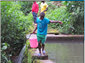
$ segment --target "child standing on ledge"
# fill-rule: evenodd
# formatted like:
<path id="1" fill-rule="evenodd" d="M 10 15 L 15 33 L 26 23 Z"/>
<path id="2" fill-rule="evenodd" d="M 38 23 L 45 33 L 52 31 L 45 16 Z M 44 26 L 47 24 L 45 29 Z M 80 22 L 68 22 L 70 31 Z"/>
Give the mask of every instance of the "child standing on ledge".
<path id="1" fill-rule="evenodd" d="M 38 17 L 36 21 L 37 25 L 36 29 L 33 31 L 34 34 L 37 28 L 37 34 L 38 46 L 39 52 L 38 56 L 41 56 L 41 49 L 42 47 L 42 51 L 43 55 L 45 55 L 45 51 L 44 47 L 45 49 L 45 44 L 47 32 L 49 22 L 50 23 L 58 23 L 62 24 L 62 22 L 60 21 L 55 21 L 49 20 L 49 19 L 45 17 L 45 13 L 42 12 L 40 15 L 39 19 Z"/>

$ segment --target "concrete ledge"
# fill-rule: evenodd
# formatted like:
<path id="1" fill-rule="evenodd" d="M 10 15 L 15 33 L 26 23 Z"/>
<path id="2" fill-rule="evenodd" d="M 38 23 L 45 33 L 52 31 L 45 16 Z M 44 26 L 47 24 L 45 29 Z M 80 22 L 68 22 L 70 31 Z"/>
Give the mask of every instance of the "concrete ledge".
<path id="1" fill-rule="evenodd" d="M 40 60 L 40 62 L 45 63 L 56 63 L 50 60 Z"/>
<path id="2" fill-rule="evenodd" d="M 84 42 L 84 35 L 60 35 L 48 34 L 47 37 L 47 42 L 54 41 L 59 41 L 63 42 L 64 41 L 69 42 L 67 41 L 73 42 L 77 42 L 75 41 L 80 42 Z"/>
<path id="3" fill-rule="evenodd" d="M 47 34 L 47 37 L 78 37 L 76 38 L 80 37 L 84 38 L 84 35 L 65 35 L 61 34 L 57 35 L 53 34 Z M 36 37 L 36 34 L 32 34 L 31 37 Z M 27 34 L 26 37 L 30 35 L 28 34 Z"/>
<path id="4" fill-rule="evenodd" d="M 50 60 L 34 60 L 34 62 L 32 63 L 56 63 Z"/>
<path id="5" fill-rule="evenodd" d="M 58 41 L 57 42 L 59 41 L 64 42 L 62 41 L 66 41 L 69 42 L 67 41 L 74 42 L 84 42 L 84 35 L 65 35 L 61 34 L 59 35 L 51 34 L 47 34 L 47 38 L 46 42 Z M 37 38 L 36 34 L 32 34 L 30 38 Z"/>
<path id="6" fill-rule="evenodd" d="M 38 56 L 39 50 L 37 49 L 32 49 L 34 50 L 31 49 L 33 53 L 32 55 L 32 59 L 38 59 L 47 60 L 48 59 L 48 55 L 47 54 L 45 55 L 42 54 L 41 56 Z"/>
<path id="7" fill-rule="evenodd" d="M 52 34 L 47 34 L 47 37 L 84 37 L 84 35 L 60 35 L 62 34 L 58 35 Z"/>

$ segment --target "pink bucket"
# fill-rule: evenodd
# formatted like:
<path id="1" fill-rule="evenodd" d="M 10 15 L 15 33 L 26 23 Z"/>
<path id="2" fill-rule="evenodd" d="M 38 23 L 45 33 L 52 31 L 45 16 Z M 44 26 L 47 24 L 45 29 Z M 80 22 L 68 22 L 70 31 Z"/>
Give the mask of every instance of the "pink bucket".
<path id="1" fill-rule="evenodd" d="M 33 48 L 37 48 L 38 46 L 37 38 L 33 38 L 29 39 L 30 43 L 30 47 Z"/>

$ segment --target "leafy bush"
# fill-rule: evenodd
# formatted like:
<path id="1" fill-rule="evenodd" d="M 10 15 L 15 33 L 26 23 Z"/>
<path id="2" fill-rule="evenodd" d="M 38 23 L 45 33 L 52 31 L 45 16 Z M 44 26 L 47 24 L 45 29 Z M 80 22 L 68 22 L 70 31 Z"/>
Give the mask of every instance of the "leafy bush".
<path id="1" fill-rule="evenodd" d="M 54 10 L 50 8 L 49 9 L 47 12 L 46 17 L 48 17 L 50 20 L 61 21 L 64 23 L 61 25 L 59 23 L 55 24 L 57 23 L 53 24 L 53 23 L 49 25 L 49 28 L 51 28 L 59 30 L 59 32 L 62 32 L 69 33 L 68 30 L 71 26 L 70 22 L 71 24 L 70 18 L 71 20 L 70 14 L 66 11 L 66 7 L 64 6 L 59 7 L 61 8 L 55 7 L 55 9 Z M 49 12 L 48 13 L 48 11 L 49 11 Z"/>
<path id="2" fill-rule="evenodd" d="M 30 11 L 32 7 L 32 3 L 34 2 L 29 1 L 31 2 L 27 2 L 26 1 L 22 2 L 19 2 L 20 6 L 21 4 L 21 9 L 19 10 L 23 11 L 23 12 L 26 16 Z M 27 12 L 28 12 L 28 13 L 27 14 Z"/>
<path id="3" fill-rule="evenodd" d="M 77 2 L 73 1 L 63 1 L 61 2 L 63 6 L 58 7 L 50 2 L 48 2 L 49 8 L 48 6 L 48 10 L 46 16 L 48 18 L 51 20 L 62 21 L 63 23 L 63 25 L 59 25 L 58 23 L 56 24 L 51 24 L 50 23 L 49 28 L 51 28 L 59 30 L 60 33 L 65 33 L 70 34 L 68 33 L 73 34 L 83 34 L 84 32 L 84 2 L 80 1 Z"/>
<path id="4" fill-rule="evenodd" d="M 31 32 L 33 28 L 32 23 L 32 19 L 31 21 L 32 17 L 32 14 L 31 16 L 30 14 L 31 17 L 28 16 L 30 15 L 27 16 L 23 15 L 25 14 L 20 10 L 21 8 L 21 4 L 20 6 L 19 2 L 1 2 L 1 13 L 2 11 L 1 16 L 1 42 L 3 43 L 7 43 L 11 46 L 5 50 L 8 50 L 4 52 L 7 52 L 5 54 L 7 58 L 8 56 L 6 55 L 11 54 L 13 56 L 14 55 L 18 55 L 20 51 L 23 46 L 23 45 L 25 42 L 25 35 L 30 32 Z M 3 56 L 2 59 L 4 59 Z M 4 51 L 3 49 L 2 51 Z"/>
<path id="5" fill-rule="evenodd" d="M 10 45 L 6 43 L 2 43 L 2 48 L 0 49 L 2 49 L 1 53 L 1 57 L 2 59 L 0 60 L 4 62 L 2 63 L 12 63 L 10 59 L 10 55 L 11 57 L 10 53 L 7 57 L 6 52 L 6 50 L 9 46 L 10 48 Z"/>
<path id="6" fill-rule="evenodd" d="M 72 20 L 71 18 L 73 28 L 73 32 L 70 33 L 79 34 L 84 34 L 84 2 L 82 1 L 76 1 L 78 2 L 72 1 L 74 2 L 67 2 L 67 10 L 70 14 L 71 12 Z"/>

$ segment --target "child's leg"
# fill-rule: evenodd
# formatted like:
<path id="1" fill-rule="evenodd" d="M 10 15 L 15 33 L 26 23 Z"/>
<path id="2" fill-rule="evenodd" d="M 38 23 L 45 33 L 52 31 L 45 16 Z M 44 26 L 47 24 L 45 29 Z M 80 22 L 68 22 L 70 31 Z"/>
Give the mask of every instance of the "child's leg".
<path id="1" fill-rule="evenodd" d="M 33 15 L 34 23 L 36 24 L 37 15 L 38 14 L 34 12 L 32 13 Z"/>
<path id="2" fill-rule="evenodd" d="M 39 57 L 41 53 L 41 39 L 39 34 L 37 34 L 38 45 L 39 53 Z"/>
<path id="3" fill-rule="evenodd" d="M 42 51 L 44 51 L 45 45 L 46 44 L 42 44 Z"/>
<path id="4" fill-rule="evenodd" d="M 42 43 L 42 51 L 45 56 L 45 46 L 46 36 L 43 36 Z"/>
<path id="5" fill-rule="evenodd" d="M 42 52 L 44 56 L 45 54 L 46 53 L 44 47 L 45 49 L 45 44 L 42 44 Z"/>
<path id="6" fill-rule="evenodd" d="M 41 54 L 41 40 L 38 44 L 39 53 Z"/>

